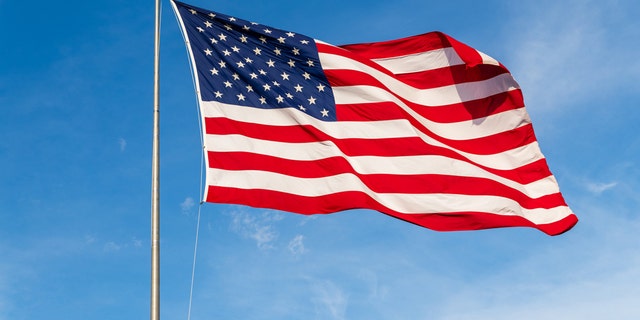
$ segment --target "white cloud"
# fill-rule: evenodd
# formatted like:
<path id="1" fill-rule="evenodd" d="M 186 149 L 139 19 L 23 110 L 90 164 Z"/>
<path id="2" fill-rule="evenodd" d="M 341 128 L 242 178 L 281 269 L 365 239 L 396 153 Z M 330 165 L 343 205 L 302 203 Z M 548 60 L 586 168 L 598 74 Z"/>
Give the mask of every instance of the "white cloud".
<path id="1" fill-rule="evenodd" d="M 126 148 L 127 144 L 127 142 L 124 138 L 120 138 L 118 142 L 119 142 L 120 150 L 122 152 L 124 152 Z"/>
<path id="2" fill-rule="evenodd" d="M 185 214 L 186 214 L 194 207 L 195 203 L 194 199 L 190 197 L 187 197 L 180 205 L 182 213 Z"/>
<path id="3" fill-rule="evenodd" d="M 120 250 L 122 246 L 112 241 L 108 241 L 110 242 L 105 243 L 104 248 L 103 246 L 104 251 L 109 252 L 116 252 Z"/>
<path id="4" fill-rule="evenodd" d="M 587 182 L 586 184 L 586 188 L 591 192 L 595 194 L 600 194 L 605 191 L 613 188 L 619 183 L 615 182 L 605 183 Z"/>
<path id="5" fill-rule="evenodd" d="M 278 237 L 278 233 L 273 226 L 272 223 L 282 220 L 283 216 L 282 214 L 266 212 L 260 215 L 256 214 L 252 214 L 245 212 L 236 211 L 231 213 L 232 219 L 232 230 L 243 237 L 255 240 L 258 248 L 263 249 L 272 249 L 275 247 L 274 242 Z"/>
<path id="6" fill-rule="evenodd" d="M 103 251 L 108 252 L 119 252 L 119 251 L 131 248 L 141 248 L 142 246 L 142 241 L 138 239 L 135 237 L 133 237 L 130 242 L 124 241 L 126 242 L 107 241 L 103 246 Z"/>
<path id="7" fill-rule="evenodd" d="M 345 315 L 348 303 L 348 296 L 344 293 L 342 289 L 333 282 L 328 280 L 314 280 L 311 287 L 313 296 L 312 299 L 316 307 L 316 311 L 320 319 L 333 319 L 338 320 L 345 319 Z"/>
<path id="8" fill-rule="evenodd" d="M 299 226 L 303 226 L 307 224 L 310 221 L 314 220 L 318 218 L 318 215 L 307 215 L 299 222 Z"/>
<path id="9" fill-rule="evenodd" d="M 90 235 L 85 235 L 85 244 L 89 245 L 94 243 L 96 239 L 95 238 L 94 236 Z"/>
<path id="10" fill-rule="evenodd" d="M 629 50 L 628 46 L 638 46 L 625 41 L 631 37 L 639 37 L 640 33 L 621 18 L 626 14 L 624 6 L 611 6 L 599 1 L 542 1 L 540 2 L 517 2 L 513 4 L 514 14 L 508 25 L 509 31 L 508 52 L 513 52 L 512 61 L 513 65 L 508 66 L 522 87 L 527 105 L 547 111 L 554 111 L 571 106 L 579 106 L 598 97 L 605 97 L 609 93 L 634 85 L 640 78 L 640 65 L 635 57 L 635 50 Z"/>
<path id="11" fill-rule="evenodd" d="M 362 270 L 357 276 L 364 281 L 366 285 L 369 289 L 369 299 L 383 299 L 387 296 L 388 292 L 388 288 L 380 284 L 379 277 L 374 271 L 370 270 Z"/>
<path id="12" fill-rule="evenodd" d="M 307 252 L 307 249 L 305 248 L 304 241 L 304 236 L 302 235 L 296 235 L 289 243 L 287 247 L 288 247 L 289 251 L 295 256 L 298 256 L 303 254 Z"/>
<path id="13" fill-rule="evenodd" d="M 640 314 L 640 289 L 634 279 L 640 279 L 640 249 L 637 245 L 637 231 L 640 226 L 640 221 L 613 213 L 607 204 L 589 203 L 590 209 L 582 212 L 583 221 L 568 234 L 549 239 L 549 245 L 527 255 L 502 269 L 495 270 L 489 277 L 476 279 L 467 283 L 454 284 L 458 289 L 447 297 L 446 306 L 442 312 L 447 315 L 441 319 L 519 319 L 523 320 L 546 319 L 610 319 L 633 320 Z"/>

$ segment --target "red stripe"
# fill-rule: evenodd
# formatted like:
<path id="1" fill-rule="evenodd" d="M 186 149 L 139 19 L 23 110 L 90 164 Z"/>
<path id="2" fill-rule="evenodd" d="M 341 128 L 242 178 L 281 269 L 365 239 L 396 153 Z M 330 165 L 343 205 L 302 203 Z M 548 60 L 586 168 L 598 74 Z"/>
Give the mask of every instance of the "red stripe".
<path id="1" fill-rule="evenodd" d="M 495 95 L 482 99 L 475 100 L 462 103 L 436 107 L 427 107 L 416 105 L 410 102 L 405 102 L 412 110 L 425 118 L 438 123 L 449 123 L 473 120 L 486 117 L 506 111 L 518 109 L 523 107 L 521 90 L 514 90 Z M 347 104 L 342 104 L 336 105 L 337 110 L 336 112 L 339 121 L 366 121 L 383 120 L 402 119 L 407 116 L 406 112 L 400 108 L 395 103 L 389 102 L 377 102 L 375 103 Z"/>
<path id="2" fill-rule="evenodd" d="M 359 59 L 348 53 L 340 52 L 341 55 L 360 62 L 386 74 L 400 81 L 417 89 L 428 89 L 435 88 L 463 83 L 474 82 L 486 80 L 508 72 L 504 68 L 494 65 L 479 65 L 471 69 L 464 65 L 457 65 L 448 67 L 403 74 L 391 74 L 391 72 L 374 62 Z M 358 84 L 358 80 L 363 78 L 373 78 L 373 76 L 365 72 L 348 69 L 334 69 L 324 69 L 324 71 L 331 84 L 337 86 Z M 350 80 L 349 78 L 357 80 Z"/>
<path id="3" fill-rule="evenodd" d="M 517 190 L 499 183 L 493 180 L 483 178 L 432 174 L 395 175 L 389 174 L 359 174 L 345 158 L 335 157 L 311 161 L 302 161 L 285 159 L 245 152 L 208 152 L 209 167 L 230 170 L 253 170 L 275 172 L 301 178 L 317 178 L 331 176 L 346 173 L 352 174 L 365 184 L 368 188 L 377 193 L 404 193 L 408 194 L 437 193 L 473 195 L 497 195 L 512 199 L 520 204 L 524 208 L 530 209 L 539 208 L 550 208 L 567 205 L 559 193 L 547 195 L 536 199 L 529 197 Z"/>
<path id="4" fill-rule="evenodd" d="M 237 134 L 258 139 L 293 143 L 327 141 L 332 141 L 345 154 L 349 156 L 362 156 L 366 155 L 385 156 L 440 155 L 450 158 L 470 163 L 487 171 L 522 184 L 526 184 L 551 175 L 543 159 L 513 170 L 498 170 L 479 165 L 462 156 L 448 149 L 427 144 L 421 139 L 417 137 L 377 139 L 373 140 L 365 139 L 336 139 L 319 130 L 312 126 L 271 126 L 241 122 L 224 118 L 205 118 L 206 134 Z"/>
<path id="5" fill-rule="evenodd" d="M 508 73 L 505 69 L 499 66 L 491 65 L 479 65 L 473 68 L 463 65 L 456 65 L 448 67 L 411 73 L 401 74 L 394 76 L 399 80 L 418 89 L 428 89 L 457 84 L 484 80 L 492 78 L 498 75 Z"/>
<path id="6" fill-rule="evenodd" d="M 501 112 L 521 108 L 524 106 L 522 95 L 519 89 L 513 90 L 492 95 L 485 98 L 454 104 L 439 106 L 431 106 L 424 103 L 414 103 L 395 93 L 374 77 L 368 74 L 356 71 L 348 70 L 327 70 L 325 73 L 332 87 L 351 86 L 357 86 L 361 85 L 381 88 L 397 98 L 412 109 L 430 120 L 438 122 L 456 122 L 480 118 Z"/>
<path id="7" fill-rule="evenodd" d="M 206 201 L 211 202 L 239 204 L 262 208 L 268 208 L 304 214 L 329 213 L 347 210 L 364 208 L 376 210 L 399 219 L 424 227 L 439 231 L 478 230 L 482 229 L 506 227 L 535 227 L 550 235 L 557 235 L 569 229 L 578 221 L 574 214 L 552 224 L 536 225 L 530 221 L 520 216 L 504 216 L 480 212 L 457 212 L 434 214 L 404 214 L 393 211 L 381 205 L 366 194 L 359 192 L 342 192 L 319 197 L 309 197 L 274 191 L 257 189 L 249 190 L 234 188 L 209 186 Z"/>
<path id="8" fill-rule="evenodd" d="M 381 66 L 377 63 L 373 61 L 362 56 L 360 56 L 353 52 L 337 47 L 320 43 L 316 43 L 317 48 L 321 54 L 323 53 L 339 55 L 359 62 L 365 65 L 374 69 L 390 76 L 394 76 L 394 74 L 385 68 Z"/>
<path id="9" fill-rule="evenodd" d="M 432 132 L 426 127 L 411 117 L 407 114 L 404 118 L 408 120 L 415 128 L 433 139 L 463 152 L 480 155 L 488 155 L 502 152 L 513 149 L 520 146 L 526 145 L 535 141 L 535 136 L 531 125 L 527 124 L 512 130 L 485 137 L 465 140 L 455 140 L 443 138 Z M 206 118 L 205 123 L 206 133 L 212 133 L 225 134 L 234 133 L 245 134 L 252 137 L 268 140 L 272 140 L 290 142 L 299 142 L 297 141 L 290 141 L 287 139 L 303 139 L 303 141 L 333 140 L 334 138 L 329 136 L 325 133 L 309 125 L 291 126 L 272 126 L 257 124 L 252 124 L 220 118 Z M 399 114 L 405 111 L 399 110 Z M 424 142 L 420 145 L 426 145 Z"/>
<path id="10" fill-rule="evenodd" d="M 372 43 L 368 43 L 341 45 L 340 47 L 350 51 L 366 59 L 374 59 L 403 56 L 407 55 L 451 47 L 447 40 L 447 36 L 439 32 L 431 32 L 423 34 L 386 41 Z M 325 45 L 317 48 L 321 51 L 325 51 Z"/>

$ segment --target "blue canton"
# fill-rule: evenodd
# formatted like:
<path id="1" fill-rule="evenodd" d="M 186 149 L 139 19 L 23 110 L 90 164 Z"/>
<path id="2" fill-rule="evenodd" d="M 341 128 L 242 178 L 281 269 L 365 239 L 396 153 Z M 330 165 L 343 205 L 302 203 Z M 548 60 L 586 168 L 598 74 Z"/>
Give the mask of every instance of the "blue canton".
<path id="1" fill-rule="evenodd" d="M 328 121 L 336 121 L 334 97 L 327 79 L 321 67 L 315 43 L 313 39 L 306 36 L 281 30 L 176 2 L 181 17 L 189 40 L 196 66 L 202 101 L 216 101 L 228 104 L 269 109 L 282 108 L 294 108 L 318 119 Z"/>

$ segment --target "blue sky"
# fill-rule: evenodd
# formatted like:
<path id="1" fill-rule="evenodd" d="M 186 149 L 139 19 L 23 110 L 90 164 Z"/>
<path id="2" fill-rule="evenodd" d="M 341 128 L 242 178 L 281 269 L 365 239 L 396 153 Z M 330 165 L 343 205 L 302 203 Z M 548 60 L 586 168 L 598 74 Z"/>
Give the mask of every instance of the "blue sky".
<path id="1" fill-rule="evenodd" d="M 334 44 L 379 41 L 439 30 L 488 54 L 505 64 L 520 84 L 542 149 L 567 201 L 581 220 L 574 229 L 556 238 L 524 228 L 448 233 L 433 232 L 371 211 L 359 210 L 323 216 L 305 216 L 239 206 L 204 204 L 202 211 L 191 319 L 637 319 L 640 315 L 640 240 L 640 140 L 635 122 L 640 119 L 640 22 L 637 18 L 640 6 L 636 1 L 410 1 L 214 1 L 192 0 L 191 4 L 307 35 Z M 0 319 L 141 319 L 149 316 L 150 207 L 154 1 L 0 1 L 0 254 Z M 200 185 L 201 152 L 196 102 L 186 50 L 168 1 L 164 1 L 161 57 L 161 317 L 168 319 L 187 318 Z"/>

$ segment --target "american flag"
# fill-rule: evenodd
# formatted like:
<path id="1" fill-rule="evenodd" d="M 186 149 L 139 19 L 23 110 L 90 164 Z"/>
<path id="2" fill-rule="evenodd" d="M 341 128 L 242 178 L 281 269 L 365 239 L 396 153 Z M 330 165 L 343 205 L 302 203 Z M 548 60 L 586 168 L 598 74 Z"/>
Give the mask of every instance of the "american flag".
<path id="1" fill-rule="evenodd" d="M 239 204 L 305 214 L 328 213 L 359 208 L 371 209 L 433 230 L 448 231 L 523 226 L 536 228 L 550 235 L 557 235 L 570 229 L 578 220 L 565 202 L 540 150 L 518 85 L 506 68 L 494 59 L 440 32 L 435 32 L 384 42 L 336 46 L 302 35 L 173 1 L 173 5 L 183 32 L 192 64 L 203 125 L 203 137 L 207 172 L 204 200 L 208 202 Z"/>

